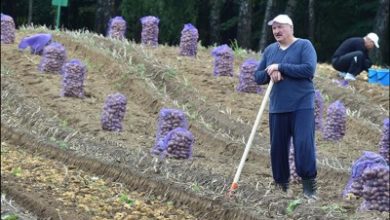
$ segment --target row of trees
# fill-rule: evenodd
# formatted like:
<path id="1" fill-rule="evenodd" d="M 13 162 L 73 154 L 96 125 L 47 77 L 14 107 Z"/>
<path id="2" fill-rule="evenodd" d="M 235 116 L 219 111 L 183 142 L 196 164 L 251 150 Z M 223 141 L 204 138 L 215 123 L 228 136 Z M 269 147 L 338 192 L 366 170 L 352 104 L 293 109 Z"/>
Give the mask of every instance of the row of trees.
<path id="1" fill-rule="evenodd" d="M 288 14 L 293 18 L 296 36 L 311 39 L 316 48 L 320 62 L 328 62 L 337 46 L 345 39 L 352 36 L 363 36 L 369 32 L 376 32 L 380 37 L 380 49 L 371 54 L 377 64 L 389 64 L 388 24 L 389 20 L 389 0 L 374 0 L 370 1 L 362 0 L 325 1 L 311 0 L 183 0 L 69 0 L 69 6 L 62 9 L 61 20 L 62 27 L 69 29 L 79 29 L 83 28 L 105 34 L 108 20 L 113 16 L 120 15 L 124 17 L 128 24 L 127 37 L 139 42 L 141 29 L 140 18 L 147 15 L 153 15 L 160 18 L 160 29 L 159 42 L 174 45 L 179 43 L 181 29 L 187 23 L 191 23 L 198 28 L 201 42 L 205 46 L 225 43 L 230 44 L 236 40 L 240 47 L 258 51 L 263 49 L 274 40 L 271 31 L 266 22 L 282 12 Z M 54 27 L 55 21 L 55 9 L 51 4 L 51 0 L 1 0 L 1 11 L 14 17 L 16 24 L 20 25 L 28 23 L 43 24 Z"/>

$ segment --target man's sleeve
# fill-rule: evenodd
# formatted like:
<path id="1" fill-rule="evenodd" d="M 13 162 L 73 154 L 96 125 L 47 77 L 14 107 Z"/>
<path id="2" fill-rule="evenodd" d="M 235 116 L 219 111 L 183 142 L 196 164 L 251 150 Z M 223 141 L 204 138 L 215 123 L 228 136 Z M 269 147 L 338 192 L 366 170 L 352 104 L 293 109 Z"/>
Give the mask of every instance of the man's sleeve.
<path id="1" fill-rule="evenodd" d="M 259 65 L 256 71 L 255 70 L 254 78 L 256 83 L 262 85 L 260 84 L 265 84 L 269 83 L 270 79 L 270 78 L 266 72 L 265 70 L 267 61 L 266 60 L 266 50 L 263 55 Z"/>
<path id="2" fill-rule="evenodd" d="M 314 77 L 315 70 L 317 62 L 317 56 L 314 48 L 310 41 L 306 40 L 302 46 L 301 54 L 297 54 L 297 56 L 300 56 L 302 62 L 299 64 L 295 64 L 281 63 L 278 68 L 281 73 L 287 76 L 295 78 L 304 79 L 304 78 L 311 79 Z"/>

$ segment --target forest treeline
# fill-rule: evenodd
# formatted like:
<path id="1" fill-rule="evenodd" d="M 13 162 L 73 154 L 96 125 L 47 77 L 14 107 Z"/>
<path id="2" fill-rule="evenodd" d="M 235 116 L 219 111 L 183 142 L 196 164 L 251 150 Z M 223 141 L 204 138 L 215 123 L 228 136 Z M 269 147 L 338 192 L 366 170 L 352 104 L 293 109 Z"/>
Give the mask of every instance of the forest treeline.
<path id="1" fill-rule="evenodd" d="M 109 18 L 122 15 L 127 22 L 127 38 L 140 42 L 141 28 L 140 18 L 149 15 L 157 16 L 160 20 L 159 27 L 159 43 L 174 45 L 179 45 L 180 33 L 186 23 L 191 23 L 199 30 L 199 39 L 204 46 L 236 43 L 239 47 L 261 52 L 270 43 L 274 41 L 271 30 L 265 23 L 278 14 L 285 13 L 291 16 L 294 22 L 294 30 L 297 37 L 311 39 L 317 51 L 319 62 L 329 62 L 333 53 L 337 47 L 344 39 L 354 36 L 363 36 L 369 32 L 376 32 L 380 38 L 380 48 L 372 51 L 370 55 L 376 64 L 389 66 L 389 0 L 330 0 L 326 1 L 316 0 L 68 0 L 68 7 L 63 7 L 61 11 L 61 27 L 72 30 L 77 29 L 86 29 L 105 35 Z M 1 0 L 1 12 L 13 16 L 17 26 L 25 24 L 43 25 L 55 27 L 56 8 L 51 5 L 52 0 Z"/>

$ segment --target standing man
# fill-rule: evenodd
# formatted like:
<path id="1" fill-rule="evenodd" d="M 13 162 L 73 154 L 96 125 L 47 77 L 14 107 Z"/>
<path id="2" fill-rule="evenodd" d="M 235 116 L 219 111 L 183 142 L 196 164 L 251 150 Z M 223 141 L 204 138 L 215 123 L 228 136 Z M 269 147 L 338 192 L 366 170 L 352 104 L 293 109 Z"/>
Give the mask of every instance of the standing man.
<path id="1" fill-rule="evenodd" d="M 294 35 L 293 23 L 289 16 L 281 14 L 277 16 L 267 24 L 272 26 L 273 34 L 277 42 L 271 44 L 265 50 L 258 68 L 255 73 L 255 81 L 259 84 L 264 84 L 268 83 L 272 80 L 274 85 L 270 94 L 269 118 L 271 146 L 271 161 L 273 177 L 277 186 L 281 187 L 283 191 L 287 191 L 289 183 L 290 172 L 289 167 L 289 148 L 291 137 L 295 148 L 295 160 L 297 172 L 302 179 L 304 195 L 309 198 L 315 198 L 316 188 L 316 178 L 317 174 L 315 146 L 315 127 L 314 104 L 315 91 L 313 83 L 313 79 L 317 62 L 317 57 L 315 49 L 309 40 L 297 38 Z"/>
<path id="2" fill-rule="evenodd" d="M 372 64 L 367 52 L 375 47 L 379 48 L 379 38 L 377 34 L 373 33 L 369 33 L 363 38 L 359 37 L 355 37 L 349 38 L 342 43 L 337 49 L 332 57 L 332 65 L 336 70 L 340 71 L 338 75 L 346 80 L 355 80 L 357 75 L 361 73 L 363 70 L 368 71 Z"/>

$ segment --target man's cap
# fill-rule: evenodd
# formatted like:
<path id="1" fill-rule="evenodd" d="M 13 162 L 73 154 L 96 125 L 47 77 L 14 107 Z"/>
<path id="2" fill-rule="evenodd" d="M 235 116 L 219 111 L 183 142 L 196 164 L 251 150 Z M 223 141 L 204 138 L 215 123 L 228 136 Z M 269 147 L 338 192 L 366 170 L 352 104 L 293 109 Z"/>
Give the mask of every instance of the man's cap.
<path id="1" fill-rule="evenodd" d="M 292 26 L 293 26 L 293 23 L 291 19 L 288 15 L 284 14 L 281 14 L 275 17 L 275 18 L 268 22 L 268 25 L 271 25 L 276 22 L 282 24 L 288 24 Z"/>
<path id="2" fill-rule="evenodd" d="M 372 41 L 373 41 L 375 46 L 378 48 L 379 48 L 379 42 L 378 44 L 379 39 L 378 35 L 376 33 L 372 33 L 372 32 L 366 35 L 366 37 Z"/>

